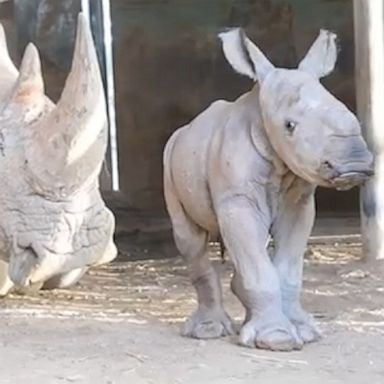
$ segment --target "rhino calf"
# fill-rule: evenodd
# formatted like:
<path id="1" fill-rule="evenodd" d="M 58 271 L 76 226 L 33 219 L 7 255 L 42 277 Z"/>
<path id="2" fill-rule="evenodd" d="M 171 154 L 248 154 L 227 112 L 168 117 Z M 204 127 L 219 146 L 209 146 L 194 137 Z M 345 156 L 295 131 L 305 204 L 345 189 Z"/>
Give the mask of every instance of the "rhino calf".
<path id="1" fill-rule="evenodd" d="M 104 158 L 107 142 L 107 119 L 104 91 L 90 28 L 84 16 L 79 14 L 77 33 L 72 68 L 59 101 L 55 106 L 45 95 L 38 51 L 32 43 L 27 46 L 19 71 L 14 66 L 8 54 L 4 32 L 0 27 L 0 176 L 2 180 L 0 191 L 0 260 L 0 295 L 6 294 L 14 285 L 25 286 L 40 284 L 49 288 L 69 286 L 79 280 L 89 266 L 108 262 L 116 256 L 116 248 L 113 241 L 114 217 L 106 207 L 99 192 L 98 178 Z"/>
<path id="2" fill-rule="evenodd" d="M 347 189 L 362 183 L 373 173 L 373 158 L 362 136 L 359 123 L 353 113 L 322 86 L 318 79 L 332 72 L 337 58 L 336 35 L 323 29 L 296 70 L 276 68 L 246 36 L 241 29 L 233 29 L 219 35 L 226 58 L 236 71 L 251 78 L 256 83 L 252 90 L 232 102 L 216 101 L 191 122 L 174 133 L 166 145 L 164 153 L 164 189 L 167 208 L 171 218 L 176 245 L 189 264 L 190 276 L 197 293 L 198 308 L 185 324 L 183 334 L 197 338 L 214 338 L 233 333 L 234 329 L 230 319 L 223 308 L 220 281 L 208 258 L 208 240 L 221 236 L 235 269 L 231 289 L 246 309 L 246 316 L 239 335 L 239 344 L 274 350 L 300 349 L 304 343 L 315 341 L 320 335 L 310 315 L 303 310 L 299 299 L 302 283 L 303 256 L 315 217 L 314 194 L 317 185 L 339 189 Z M 274 240 L 274 251 L 270 256 L 265 248 L 270 235 Z"/>

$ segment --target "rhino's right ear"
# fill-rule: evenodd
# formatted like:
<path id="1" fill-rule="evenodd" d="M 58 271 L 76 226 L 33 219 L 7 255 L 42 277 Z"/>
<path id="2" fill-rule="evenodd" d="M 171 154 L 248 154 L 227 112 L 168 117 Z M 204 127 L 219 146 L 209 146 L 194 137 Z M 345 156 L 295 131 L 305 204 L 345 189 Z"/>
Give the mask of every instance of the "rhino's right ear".
<path id="1" fill-rule="evenodd" d="M 275 68 L 257 46 L 249 40 L 241 28 L 235 28 L 219 34 L 219 37 L 222 41 L 224 53 L 228 61 L 237 72 L 247 76 L 256 82 L 257 81 L 262 81 L 269 72 Z"/>
<path id="2" fill-rule="evenodd" d="M 318 36 L 300 63 L 298 68 L 318 78 L 322 78 L 332 72 L 335 66 L 337 58 L 337 45 L 336 43 L 337 35 L 327 30 L 321 29 Z"/>

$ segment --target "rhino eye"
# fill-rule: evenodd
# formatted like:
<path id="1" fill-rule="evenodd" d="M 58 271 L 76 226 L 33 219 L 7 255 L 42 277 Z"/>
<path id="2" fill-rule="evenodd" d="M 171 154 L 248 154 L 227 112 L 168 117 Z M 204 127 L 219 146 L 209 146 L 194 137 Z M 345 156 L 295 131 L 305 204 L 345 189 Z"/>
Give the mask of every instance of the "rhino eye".
<path id="1" fill-rule="evenodd" d="M 291 134 L 293 133 L 297 125 L 297 123 L 291 120 L 287 120 L 285 123 L 285 127 L 287 131 Z"/>

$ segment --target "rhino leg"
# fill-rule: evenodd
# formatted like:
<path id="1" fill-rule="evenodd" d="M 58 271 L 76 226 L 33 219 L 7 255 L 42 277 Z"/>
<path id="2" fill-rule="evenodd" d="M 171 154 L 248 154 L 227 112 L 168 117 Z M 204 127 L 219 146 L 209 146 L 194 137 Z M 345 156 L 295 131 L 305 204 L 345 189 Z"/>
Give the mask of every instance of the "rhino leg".
<path id="1" fill-rule="evenodd" d="M 47 289 L 66 288 L 71 286 L 77 283 L 83 276 L 86 272 L 87 272 L 88 268 L 79 268 L 63 274 L 57 275 L 44 282 L 43 289 Z"/>
<path id="2" fill-rule="evenodd" d="M 283 310 L 286 315 L 296 327 L 299 337 L 306 343 L 318 340 L 321 336 L 313 321 L 312 316 L 305 312 L 302 308 L 300 302 L 300 295 L 302 284 L 303 258 L 308 239 L 312 229 L 315 214 L 313 194 L 299 204 L 286 203 L 282 208 L 272 229 L 272 233 L 275 243 L 275 253 L 273 258 L 273 262 L 277 270 L 279 277 L 283 306 Z"/>
<path id="3" fill-rule="evenodd" d="M 218 206 L 217 211 L 221 234 L 229 254 L 234 263 L 236 272 L 232 285 L 233 290 L 246 309 L 246 319 L 239 334 L 239 343 L 246 346 L 252 347 L 256 346 L 265 349 L 285 351 L 302 348 L 302 342 L 297 334 L 296 329 L 282 311 L 282 304 L 279 279 L 276 269 L 272 263 L 266 249 L 269 223 L 265 223 L 265 216 L 255 209 L 255 204 L 247 197 L 238 196 L 228 198 Z"/>
<path id="4" fill-rule="evenodd" d="M 178 249 L 187 262 L 191 281 L 195 288 L 197 294 L 198 308 L 185 323 L 181 333 L 185 336 L 202 339 L 217 338 L 235 333 L 231 320 L 223 308 L 221 287 L 219 277 L 216 271 L 213 267 L 209 259 L 208 250 L 208 233 L 198 226 L 186 215 L 184 210 L 173 190 L 172 186 L 166 179 L 165 184 L 165 194 L 168 210 L 172 221 L 174 238 Z"/>

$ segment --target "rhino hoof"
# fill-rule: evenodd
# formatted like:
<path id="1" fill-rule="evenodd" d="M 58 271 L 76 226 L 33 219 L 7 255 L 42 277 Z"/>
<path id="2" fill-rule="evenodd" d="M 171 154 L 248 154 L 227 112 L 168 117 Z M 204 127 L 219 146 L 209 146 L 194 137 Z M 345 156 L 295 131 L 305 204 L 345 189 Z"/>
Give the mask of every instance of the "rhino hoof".
<path id="1" fill-rule="evenodd" d="M 295 324 L 299 337 L 301 338 L 304 343 L 310 343 L 315 342 L 321 339 L 322 338 L 322 334 L 321 333 L 315 325 L 310 323 L 302 323 L 300 324 Z"/>
<path id="2" fill-rule="evenodd" d="M 301 308 L 293 308 L 285 314 L 295 327 L 298 335 L 304 343 L 309 343 L 314 342 L 320 340 L 322 336 L 314 321 L 312 316 Z"/>
<path id="3" fill-rule="evenodd" d="M 182 330 L 182 335 L 188 337 L 200 339 L 212 339 L 235 334 L 235 330 L 231 320 L 227 314 L 222 310 L 197 310 L 186 322 Z"/>
<path id="4" fill-rule="evenodd" d="M 286 326 L 282 324 L 266 327 L 265 326 L 261 327 L 255 322 L 251 320 L 243 326 L 240 332 L 239 339 L 239 344 L 249 347 L 257 347 L 257 348 L 275 351 L 285 351 L 300 350 L 303 346 L 303 342 L 298 336 L 294 327 L 290 323 Z"/>

